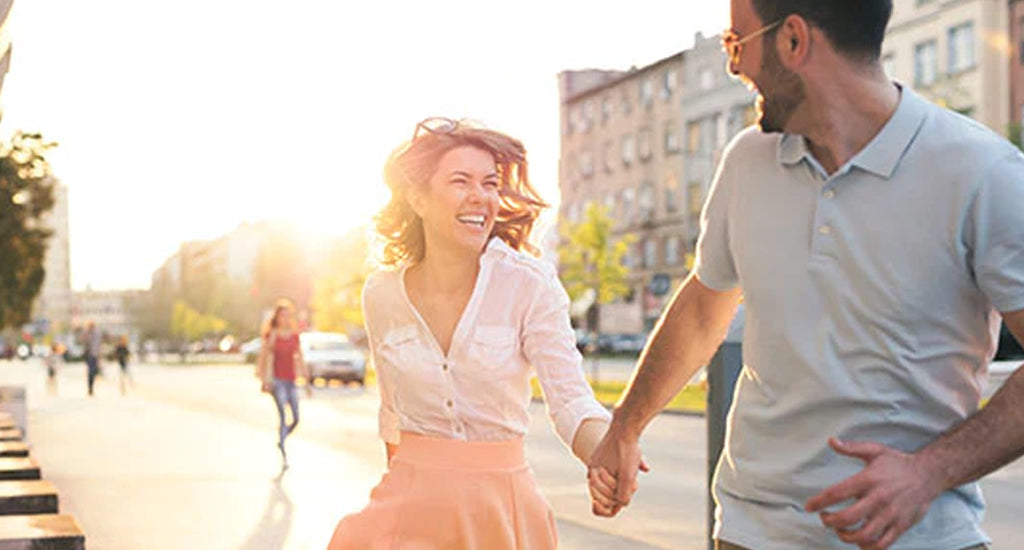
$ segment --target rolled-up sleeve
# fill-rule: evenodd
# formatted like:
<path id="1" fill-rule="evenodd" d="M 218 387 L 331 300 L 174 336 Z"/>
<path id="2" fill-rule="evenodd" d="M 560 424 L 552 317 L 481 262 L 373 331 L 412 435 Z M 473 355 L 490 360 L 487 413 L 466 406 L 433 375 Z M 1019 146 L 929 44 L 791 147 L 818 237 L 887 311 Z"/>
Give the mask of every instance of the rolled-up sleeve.
<path id="1" fill-rule="evenodd" d="M 381 401 L 378 416 L 378 432 L 381 438 L 387 443 L 398 444 L 400 439 L 400 427 L 399 418 L 394 407 L 394 387 L 390 379 L 390 370 L 381 360 L 381 356 L 379 352 L 379 339 L 376 333 L 374 320 L 378 318 L 375 312 L 375 308 L 378 304 L 374 297 L 375 279 L 371 277 L 364 286 L 362 294 L 362 303 L 365 327 L 370 353 L 371 364 L 375 370 L 379 394 Z"/>
<path id="2" fill-rule="evenodd" d="M 530 301 L 522 330 L 524 355 L 535 370 L 543 392 L 548 414 L 560 439 L 570 448 L 580 423 L 587 419 L 611 419 L 610 413 L 596 399 L 583 374 L 581 356 L 575 346 L 575 339 L 568 314 L 569 298 L 554 272 L 552 268 L 535 281 L 536 288 Z"/>

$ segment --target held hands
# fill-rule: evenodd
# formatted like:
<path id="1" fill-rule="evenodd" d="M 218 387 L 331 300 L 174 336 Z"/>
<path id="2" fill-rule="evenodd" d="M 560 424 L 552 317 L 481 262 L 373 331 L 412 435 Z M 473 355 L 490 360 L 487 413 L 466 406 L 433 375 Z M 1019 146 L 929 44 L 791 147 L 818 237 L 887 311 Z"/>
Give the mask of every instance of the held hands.
<path id="1" fill-rule="evenodd" d="M 637 471 L 649 472 L 649 467 L 642 457 L 637 439 L 623 437 L 610 428 L 607 433 L 592 454 L 588 466 L 588 482 L 592 505 L 592 514 L 603 517 L 613 517 L 624 507 L 629 504 L 632 496 L 638 488 Z"/>
<path id="2" fill-rule="evenodd" d="M 931 503 L 942 491 L 936 476 L 930 475 L 929 470 L 921 465 L 918 455 L 904 453 L 878 443 L 845 441 L 830 437 L 829 444 L 837 453 L 865 461 L 865 467 L 861 472 L 826 489 L 809 500 L 805 507 L 808 512 L 818 512 L 824 525 L 834 530 L 842 541 L 856 545 L 863 550 L 884 550 L 912 526 L 923 518 Z M 838 512 L 826 512 L 825 508 L 837 505 L 851 499 L 856 501 Z"/>

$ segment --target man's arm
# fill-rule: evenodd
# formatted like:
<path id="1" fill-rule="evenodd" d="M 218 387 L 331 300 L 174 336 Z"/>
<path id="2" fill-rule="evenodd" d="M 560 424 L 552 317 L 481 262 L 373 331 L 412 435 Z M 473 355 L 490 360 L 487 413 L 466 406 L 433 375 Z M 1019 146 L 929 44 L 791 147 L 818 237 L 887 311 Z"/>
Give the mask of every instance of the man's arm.
<path id="1" fill-rule="evenodd" d="M 1019 368 L 995 394 L 984 408 L 950 431 L 915 453 L 903 453 L 876 443 L 841 442 L 833 439 L 829 442 L 837 452 L 864 460 L 867 466 L 858 474 L 825 490 L 807 502 L 807 511 L 816 512 L 851 498 L 858 499 L 856 503 L 837 513 L 821 512 L 823 524 L 835 529 L 844 541 L 872 549 L 884 549 L 924 516 L 931 502 L 942 492 L 978 479 L 1024 455 L 1024 368 Z M 1024 310 L 1003 314 L 1004 322 L 1018 341 L 1024 341 Z M 863 525 L 855 530 L 848 530 L 863 521 Z"/>
<path id="2" fill-rule="evenodd" d="M 739 302 L 740 291 L 736 289 L 720 292 L 707 287 L 691 274 L 677 292 L 655 328 L 650 340 L 640 356 L 639 364 L 613 413 L 613 419 L 604 438 L 592 455 L 590 462 L 592 494 L 597 483 L 595 472 L 603 469 L 615 478 L 615 508 L 602 510 L 595 504 L 594 511 L 600 515 L 614 515 L 620 507 L 628 504 L 641 460 L 638 441 L 644 428 L 682 388 L 701 366 L 706 365 L 723 339 Z"/>

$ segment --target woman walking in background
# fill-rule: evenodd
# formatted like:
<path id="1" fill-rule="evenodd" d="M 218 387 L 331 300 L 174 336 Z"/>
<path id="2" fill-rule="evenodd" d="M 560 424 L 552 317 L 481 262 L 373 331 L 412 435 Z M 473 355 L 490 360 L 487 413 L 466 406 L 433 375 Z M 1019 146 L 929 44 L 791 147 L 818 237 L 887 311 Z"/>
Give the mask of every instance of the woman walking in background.
<path id="1" fill-rule="evenodd" d="M 520 142 L 504 134 L 460 121 L 430 118 L 417 125 L 413 138 L 391 154 L 384 173 L 392 198 L 376 219 L 378 232 L 384 241 L 383 263 L 391 269 L 375 272 L 365 283 L 363 298 L 366 328 L 380 391 L 379 431 L 386 447 L 389 467 L 364 510 L 339 522 L 329 550 L 402 548 L 544 550 L 557 548 L 557 535 L 552 511 L 539 491 L 524 455 L 523 442 L 529 421 L 530 381 L 534 368 L 544 393 L 547 409 L 558 436 L 584 464 L 607 427 L 610 415 L 596 400 L 584 378 L 568 312 L 569 300 L 551 264 L 540 260 L 527 240 L 541 209 L 546 206 L 528 180 L 525 150 Z"/>
<path id="2" fill-rule="evenodd" d="M 262 343 L 258 364 L 263 392 L 272 393 L 279 417 L 279 433 L 278 446 L 282 460 L 282 468 L 288 468 L 287 454 L 285 448 L 285 440 L 295 429 L 299 421 L 299 406 L 296 385 L 297 374 L 305 379 L 307 396 L 311 396 L 311 382 L 299 343 L 299 332 L 292 304 L 286 300 L 279 300 L 272 314 L 261 331 Z M 286 422 L 286 404 L 292 420 Z"/>

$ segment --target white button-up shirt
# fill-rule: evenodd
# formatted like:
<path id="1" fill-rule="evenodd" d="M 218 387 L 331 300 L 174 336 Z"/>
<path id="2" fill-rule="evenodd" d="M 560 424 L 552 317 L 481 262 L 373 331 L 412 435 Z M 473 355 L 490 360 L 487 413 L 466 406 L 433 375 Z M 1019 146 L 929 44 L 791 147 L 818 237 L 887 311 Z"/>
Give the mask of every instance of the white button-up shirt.
<path id="1" fill-rule="evenodd" d="M 482 256 L 476 285 L 454 332 L 448 354 L 444 354 L 427 325 L 408 298 L 404 283 L 405 268 L 372 273 L 364 288 L 363 299 L 366 326 L 381 397 L 379 420 L 380 435 L 387 443 L 399 443 L 400 430 L 432 436 L 471 441 L 504 440 L 525 435 L 529 422 L 528 407 L 531 397 L 530 377 L 535 371 L 545 397 L 548 413 L 559 437 L 570 447 L 578 427 L 586 418 L 611 419 L 607 410 L 596 400 L 582 373 L 582 359 L 576 348 L 568 313 L 569 299 L 550 264 L 512 249 L 498 238 L 492 238 Z"/>

